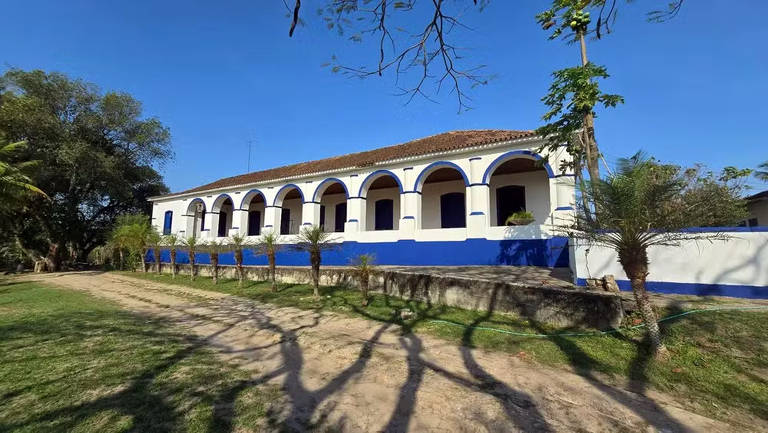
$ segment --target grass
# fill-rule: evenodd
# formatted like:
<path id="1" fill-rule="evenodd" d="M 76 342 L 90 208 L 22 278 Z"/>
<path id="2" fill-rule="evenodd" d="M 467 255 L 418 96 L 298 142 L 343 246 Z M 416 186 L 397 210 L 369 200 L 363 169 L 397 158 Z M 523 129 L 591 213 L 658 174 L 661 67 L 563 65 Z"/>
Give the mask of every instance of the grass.
<path id="1" fill-rule="evenodd" d="M 280 391 L 268 386 L 246 388 L 233 399 L 230 395 L 234 385 L 248 378 L 245 372 L 220 361 L 198 341 L 184 336 L 167 323 L 121 310 L 118 306 L 76 291 L 50 288 L 35 282 L 0 281 L 0 431 L 29 432 L 119 432 L 130 431 L 149 432 L 258 431 L 269 422 L 270 409 L 281 399 Z"/>
<path id="2" fill-rule="evenodd" d="M 199 277 L 193 282 L 183 275 L 173 279 L 168 275 L 124 273 L 133 277 L 231 294 L 274 305 L 334 312 L 399 325 L 403 331 L 427 334 L 468 346 L 508 352 L 522 358 L 552 366 L 569 368 L 585 376 L 624 382 L 629 379 L 629 389 L 642 393 L 649 387 L 664 391 L 677 398 L 691 410 L 729 421 L 734 409 L 768 420 L 768 320 L 768 311 L 722 311 L 688 315 L 661 323 L 665 341 L 672 355 L 668 362 L 658 362 L 649 355 L 642 330 L 627 330 L 607 335 L 581 337 L 553 336 L 545 338 L 522 337 L 478 329 L 486 327 L 531 334 L 554 334 L 572 331 L 538 324 L 512 315 L 486 313 L 404 300 L 373 293 L 368 307 L 362 308 L 359 291 L 336 287 L 321 287 L 322 298 L 313 300 L 311 286 L 281 284 L 279 292 L 271 292 L 269 283 L 247 281 L 241 289 L 235 280 L 223 280 L 215 286 L 210 278 Z M 414 319 L 401 320 L 398 313 L 405 307 L 417 313 Z M 669 310 L 660 312 L 662 316 L 680 312 Z M 450 321 L 457 325 L 437 323 L 432 320 Z"/>

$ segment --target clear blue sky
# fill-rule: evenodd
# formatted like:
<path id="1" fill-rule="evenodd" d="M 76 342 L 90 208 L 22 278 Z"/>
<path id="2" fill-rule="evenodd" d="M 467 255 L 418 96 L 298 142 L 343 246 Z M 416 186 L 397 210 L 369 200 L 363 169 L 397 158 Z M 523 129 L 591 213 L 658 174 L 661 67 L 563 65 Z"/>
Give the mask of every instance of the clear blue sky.
<path id="1" fill-rule="evenodd" d="M 316 14 L 318 0 L 304 1 L 305 24 L 292 39 L 287 38 L 288 20 L 282 0 L 184 1 L 30 0 L 4 3 L 0 66 L 63 72 L 98 84 L 102 89 L 126 91 L 143 102 L 146 114 L 157 117 L 171 128 L 176 159 L 163 170 L 168 186 L 176 191 L 247 171 L 247 140 L 254 139 L 253 170 L 389 145 L 449 130 L 477 128 L 531 129 L 540 126 L 541 98 L 546 92 L 551 71 L 578 62 L 577 48 L 549 40 L 532 18 L 543 2 L 496 0 L 482 13 L 468 12 L 465 19 L 474 30 L 459 34 L 469 65 L 483 64 L 498 77 L 488 85 L 471 91 L 473 110 L 458 114 L 454 97 L 446 92 L 435 97 L 439 104 L 417 99 L 408 106 L 397 96 L 392 75 L 363 80 L 344 78 L 320 66 L 334 53 L 347 64 L 372 64 L 377 54 L 369 43 L 355 44 L 326 29 Z M 612 76 L 603 88 L 626 96 L 626 104 L 597 118 L 598 140 L 609 161 L 642 149 L 663 160 L 681 163 L 703 162 L 716 169 L 728 165 L 751 167 L 768 158 L 768 27 L 768 1 L 744 0 L 735 3 L 719 0 L 687 2 L 677 19 L 665 24 L 648 24 L 643 17 L 649 9 L 666 4 L 668 0 L 624 4 L 614 33 L 588 47 L 593 61 L 607 66 Z"/>

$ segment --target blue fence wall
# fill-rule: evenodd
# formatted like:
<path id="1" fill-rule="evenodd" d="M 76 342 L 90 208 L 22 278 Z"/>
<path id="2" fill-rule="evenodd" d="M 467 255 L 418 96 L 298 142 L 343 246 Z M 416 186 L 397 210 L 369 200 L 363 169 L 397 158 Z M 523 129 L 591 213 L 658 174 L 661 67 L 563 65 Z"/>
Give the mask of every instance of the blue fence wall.
<path id="1" fill-rule="evenodd" d="M 569 267 L 568 240 L 564 237 L 554 237 L 550 239 L 524 240 L 500 240 L 472 239 L 461 241 L 418 242 L 411 240 L 403 240 L 395 242 L 375 243 L 343 242 L 337 248 L 323 252 L 323 264 L 333 266 L 349 265 L 354 257 L 361 254 L 371 254 L 375 256 L 375 262 L 380 265 L 425 266 L 500 265 L 527 265 L 553 267 Z M 292 245 L 285 245 L 276 258 L 276 264 L 283 266 L 305 266 L 309 263 L 308 254 L 294 249 Z M 244 250 L 243 265 L 268 265 L 266 256 L 255 254 L 253 249 Z M 234 253 L 220 253 L 219 263 L 223 265 L 234 265 Z M 177 263 L 184 264 L 189 263 L 189 258 L 186 252 L 179 249 L 177 253 Z M 196 253 L 196 263 L 209 264 L 210 259 L 207 253 Z M 170 262 L 168 249 L 161 251 L 161 261 Z M 150 261 L 155 261 L 151 250 L 146 258 Z"/>

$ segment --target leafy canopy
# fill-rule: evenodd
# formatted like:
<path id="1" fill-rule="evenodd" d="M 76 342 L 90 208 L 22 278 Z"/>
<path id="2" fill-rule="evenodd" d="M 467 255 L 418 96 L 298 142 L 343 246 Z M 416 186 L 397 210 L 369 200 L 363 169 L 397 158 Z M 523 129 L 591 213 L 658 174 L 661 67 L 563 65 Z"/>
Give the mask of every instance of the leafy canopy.
<path id="1" fill-rule="evenodd" d="M 140 103 L 127 94 L 116 92 L 102 93 L 95 85 L 57 73 L 11 69 L 0 77 L 0 134 L 12 141 L 24 141 L 28 144 L 19 157 L 26 161 L 39 161 L 32 179 L 37 187 L 48 195 L 51 199 L 31 198 L 23 208 L 16 209 L 13 217 L 0 229 L 18 233 L 26 246 L 45 254 L 49 249 L 62 251 L 66 248 L 76 256 L 84 257 L 91 249 L 105 241 L 119 214 L 149 212 L 147 197 L 168 192 L 157 170 L 172 157 L 169 130 L 156 119 L 143 117 Z"/>

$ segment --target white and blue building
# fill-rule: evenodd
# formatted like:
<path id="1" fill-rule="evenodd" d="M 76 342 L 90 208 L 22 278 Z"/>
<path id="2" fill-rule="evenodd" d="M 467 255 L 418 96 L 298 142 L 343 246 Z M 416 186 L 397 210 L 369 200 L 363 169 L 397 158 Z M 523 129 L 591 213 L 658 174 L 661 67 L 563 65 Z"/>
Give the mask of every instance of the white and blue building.
<path id="1" fill-rule="evenodd" d="M 254 238 L 267 231 L 279 232 L 283 243 L 292 244 L 302 226 L 319 225 L 333 234 L 340 247 L 324 255 L 324 264 L 345 266 L 357 253 L 375 254 L 377 263 L 385 265 L 526 265 L 565 267 L 570 265 L 567 239 L 557 236 L 556 225 L 571 218 L 575 198 L 573 173 L 567 168 L 571 157 L 564 151 L 545 156 L 536 151 L 545 143 L 531 131 L 489 130 L 450 132 L 378 149 L 266 170 L 219 180 L 197 188 L 153 198 L 153 224 L 162 233 L 203 239 L 224 238 L 236 233 Z M 532 212 L 535 222 L 522 226 L 506 226 L 505 221 L 510 214 L 522 210 Z M 306 265 L 306 258 L 285 248 L 281 258 L 281 265 Z M 265 264 L 265 258 L 246 253 L 245 264 Z"/>

